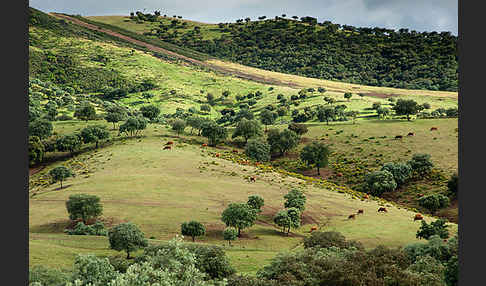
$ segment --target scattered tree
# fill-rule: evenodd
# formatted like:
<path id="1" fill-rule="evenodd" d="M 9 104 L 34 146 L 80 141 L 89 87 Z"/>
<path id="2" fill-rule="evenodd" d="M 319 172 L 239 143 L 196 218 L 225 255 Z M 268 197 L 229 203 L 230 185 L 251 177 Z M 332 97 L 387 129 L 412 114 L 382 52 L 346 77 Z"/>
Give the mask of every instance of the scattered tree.
<path id="1" fill-rule="evenodd" d="M 105 126 L 99 125 L 93 125 L 85 128 L 81 131 L 80 135 L 84 143 L 94 143 L 96 144 L 96 148 L 98 148 L 99 141 L 102 140 L 109 138 L 109 132 L 107 131 Z"/>
<path id="2" fill-rule="evenodd" d="M 103 212 L 103 208 L 100 202 L 100 198 L 96 195 L 82 194 L 74 194 L 69 196 L 69 198 L 66 202 L 66 209 L 69 214 L 69 218 L 72 220 L 82 219 L 83 223 L 86 224 L 88 220 L 99 217 Z"/>
<path id="3" fill-rule="evenodd" d="M 307 163 L 308 166 L 313 165 L 317 168 L 317 175 L 320 175 L 320 168 L 326 167 L 328 164 L 328 157 L 330 152 L 328 147 L 324 144 L 320 142 L 314 142 L 305 146 L 300 153 L 300 157 L 302 161 Z"/>
<path id="4" fill-rule="evenodd" d="M 238 230 L 238 237 L 241 237 L 241 230 L 250 227 L 255 223 L 257 216 L 255 210 L 245 203 L 230 203 L 228 207 L 223 211 L 221 219 L 227 226 L 234 227 Z"/>
<path id="5" fill-rule="evenodd" d="M 428 154 L 414 154 L 412 158 L 408 163 L 411 166 L 412 170 L 422 176 L 428 174 L 432 169 L 434 165 L 433 164 L 431 160 L 431 156 Z"/>
<path id="6" fill-rule="evenodd" d="M 130 253 L 140 248 L 145 247 L 149 244 L 148 243 L 144 236 L 143 232 L 133 223 L 128 222 L 119 224 L 110 229 L 108 233 L 110 248 L 119 251 L 126 251 L 127 255 L 126 259 L 130 259 Z"/>
<path id="7" fill-rule="evenodd" d="M 260 162 L 266 162 L 270 160 L 270 145 L 266 142 L 259 138 L 257 139 L 249 139 L 245 147 L 245 154 L 252 159 L 253 159 Z"/>
<path id="8" fill-rule="evenodd" d="M 78 118 L 79 120 L 83 120 L 87 122 L 88 120 L 92 120 L 96 119 L 96 111 L 94 107 L 95 106 L 93 106 L 87 102 L 84 102 L 75 110 L 74 117 Z"/>
<path id="9" fill-rule="evenodd" d="M 252 195 L 248 197 L 248 200 L 247 204 L 258 213 L 259 213 L 263 210 L 260 209 L 264 206 L 264 199 L 260 196 L 256 195 Z"/>
<path id="10" fill-rule="evenodd" d="M 225 241 L 226 239 L 231 247 L 231 241 L 233 241 L 237 239 L 238 237 L 238 231 L 234 228 L 226 228 L 223 232 L 223 237 Z"/>
<path id="11" fill-rule="evenodd" d="M 28 149 L 29 161 L 29 165 L 32 166 L 43 161 L 45 149 L 44 145 L 41 140 L 38 136 L 29 136 Z"/>
<path id="12" fill-rule="evenodd" d="M 281 132 L 277 129 L 272 129 L 268 131 L 267 141 L 269 144 L 272 151 L 278 151 L 283 156 L 287 152 L 297 146 L 300 140 L 300 137 L 294 131 L 286 129 Z"/>
<path id="13" fill-rule="evenodd" d="M 70 169 L 69 169 L 64 166 L 60 166 L 50 170 L 49 174 L 54 182 L 60 181 L 60 184 L 62 190 L 62 182 L 67 178 L 73 176 L 73 175 Z"/>
<path id="14" fill-rule="evenodd" d="M 284 197 L 285 201 L 284 206 L 286 208 L 297 208 L 302 214 L 305 209 L 306 198 L 303 192 L 297 189 L 293 189 L 287 193 Z"/>
<path id="15" fill-rule="evenodd" d="M 206 121 L 202 124 L 201 129 L 201 135 L 207 138 L 208 138 L 208 142 L 210 146 L 215 146 L 222 141 L 226 139 L 228 135 L 227 130 L 227 129 L 223 127 L 218 125 L 216 122 L 212 121 Z"/>
<path id="16" fill-rule="evenodd" d="M 395 181 L 392 173 L 386 170 L 376 171 L 367 174 L 365 178 L 365 182 L 368 192 L 375 196 L 381 196 L 384 192 L 388 192 L 392 191 L 396 189 L 397 185 L 396 181 Z"/>
<path id="17" fill-rule="evenodd" d="M 413 100 L 398 99 L 396 103 L 393 107 L 393 109 L 397 115 L 406 115 L 408 121 L 410 121 L 410 115 L 414 115 L 418 113 L 419 111 L 419 106 L 417 102 Z"/>
<path id="18" fill-rule="evenodd" d="M 195 221 L 191 221 L 189 222 L 185 222 L 181 224 L 181 234 L 184 235 L 190 236 L 192 237 L 192 241 L 195 242 L 195 237 L 204 235 L 205 233 L 205 227 L 199 222 Z"/>
<path id="19" fill-rule="evenodd" d="M 247 143 L 249 138 L 255 137 L 258 136 L 262 136 L 263 134 L 261 127 L 258 121 L 254 120 L 248 120 L 244 117 L 242 120 L 237 123 L 236 127 L 232 136 L 232 138 L 235 138 L 239 136 L 243 137 L 245 139 L 245 143 Z"/>
<path id="20" fill-rule="evenodd" d="M 352 93 L 344 93 L 344 98 L 348 100 L 349 102 L 352 96 Z"/>
<path id="21" fill-rule="evenodd" d="M 172 126 L 172 130 L 177 131 L 175 132 L 179 135 L 184 132 L 184 131 L 186 127 L 186 121 L 185 121 L 181 119 L 177 119 L 173 121 L 171 125 Z"/>
<path id="22" fill-rule="evenodd" d="M 114 123 L 113 124 L 113 128 L 115 131 L 116 127 L 116 123 L 121 121 L 126 120 L 127 116 L 127 112 L 126 111 L 123 107 L 118 106 L 115 106 L 108 108 L 105 116 L 105 120 L 108 122 Z"/>
<path id="23" fill-rule="evenodd" d="M 138 133 L 146 128 L 147 124 L 147 120 L 143 117 L 137 116 L 138 117 L 132 116 L 127 119 L 126 122 L 119 126 L 119 132 L 121 133 L 125 133 L 128 137 L 128 133 L 131 136 L 138 135 Z"/>
<path id="24" fill-rule="evenodd" d="M 140 111 L 144 117 L 150 119 L 148 120 L 152 121 L 157 118 L 160 113 L 160 109 L 157 106 L 153 105 L 148 105 L 140 108 Z"/>
<path id="25" fill-rule="evenodd" d="M 75 151 L 79 149 L 81 147 L 82 143 L 80 136 L 76 134 L 69 134 L 71 135 L 66 135 L 56 140 L 56 149 L 61 152 L 65 151 L 69 151 L 71 156 L 73 156 L 74 152 Z"/>
<path id="26" fill-rule="evenodd" d="M 45 119 L 36 119 L 30 122 L 29 121 L 29 125 L 28 132 L 29 136 L 35 136 L 41 139 L 45 139 L 51 136 L 53 129 L 52 123 L 49 121 Z"/>
<path id="27" fill-rule="evenodd" d="M 267 130 L 267 126 L 270 125 L 274 124 L 275 120 L 277 119 L 278 115 L 276 112 L 271 111 L 267 109 L 264 109 L 260 114 L 260 119 L 261 123 L 265 125 L 265 131 Z"/>
<path id="28" fill-rule="evenodd" d="M 307 127 L 305 124 L 292 123 L 288 125 L 288 129 L 294 131 L 296 133 L 300 136 L 301 136 L 308 132 L 308 128 Z"/>

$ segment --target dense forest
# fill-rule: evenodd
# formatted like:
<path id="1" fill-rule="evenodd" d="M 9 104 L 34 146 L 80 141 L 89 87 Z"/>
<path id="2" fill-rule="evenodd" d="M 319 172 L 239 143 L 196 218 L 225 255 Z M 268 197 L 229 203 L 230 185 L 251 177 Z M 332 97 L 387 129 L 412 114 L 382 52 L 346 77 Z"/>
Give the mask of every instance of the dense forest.
<path id="1" fill-rule="evenodd" d="M 358 27 L 336 24 L 329 21 L 318 23 L 316 18 L 304 17 L 298 19 L 295 15 L 291 18 L 277 17 L 268 20 L 263 16 L 257 21 L 252 21 L 248 18 L 238 20 L 234 23 L 221 23 L 214 27 L 220 33 L 212 39 L 205 38 L 198 25 L 188 31 L 186 22 L 175 18 L 169 23 L 165 24 L 161 21 L 160 25 L 148 33 L 171 43 L 193 49 L 220 58 L 263 69 L 323 79 L 375 86 L 450 91 L 458 91 L 458 68 L 457 37 L 448 32 L 419 32 L 402 28 L 397 31 L 391 29 Z M 143 20 L 154 22 L 154 17 L 146 18 L 147 14 L 138 13 L 132 20 L 142 24 Z"/>

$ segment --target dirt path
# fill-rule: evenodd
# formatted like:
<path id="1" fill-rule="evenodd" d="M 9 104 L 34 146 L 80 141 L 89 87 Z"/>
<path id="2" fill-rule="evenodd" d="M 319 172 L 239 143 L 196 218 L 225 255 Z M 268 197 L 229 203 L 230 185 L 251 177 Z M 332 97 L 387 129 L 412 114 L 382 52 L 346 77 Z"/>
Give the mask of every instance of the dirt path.
<path id="1" fill-rule="evenodd" d="M 265 84 L 279 85 L 298 88 L 301 86 L 293 83 L 283 82 L 275 79 L 271 79 L 261 76 L 256 75 L 218 66 L 212 64 L 187 57 L 165 49 L 153 45 L 142 41 L 137 40 L 132 38 L 110 30 L 102 28 L 62 14 L 50 13 L 50 15 L 67 20 L 73 23 L 87 28 L 93 30 L 105 33 L 119 38 L 137 45 L 145 47 L 151 51 L 163 53 L 196 65 L 206 67 L 214 71 L 244 79 L 259 82 Z"/>

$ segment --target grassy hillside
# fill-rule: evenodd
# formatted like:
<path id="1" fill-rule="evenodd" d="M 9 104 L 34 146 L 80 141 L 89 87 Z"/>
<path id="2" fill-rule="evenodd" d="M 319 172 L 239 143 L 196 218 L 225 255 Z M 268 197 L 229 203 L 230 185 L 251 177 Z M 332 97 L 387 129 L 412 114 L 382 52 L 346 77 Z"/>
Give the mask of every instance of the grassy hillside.
<path id="1" fill-rule="evenodd" d="M 372 106 L 375 101 L 391 108 L 389 97 L 415 100 L 420 104 L 429 102 L 431 110 L 457 107 L 457 93 L 449 92 L 407 90 L 353 85 L 274 73 L 218 61 L 209 62 L 265 78 L 281 84 L 266 84 L 225 75 L 169 57 L 155 56 L 148 50 L 110 36 L 57 20 L 44 14 L 39 14 L 29 27 L 30 77 L 53 82 L 48 88 L 32 83 L 29 92 L 30 98 L 39 97 L 41 109 L 56 99 L 57 86 L 74 88 L 72 104 L 58 107 L 58 111 L 70 116 L 83 99 L 95 105 L 99 119 L 86 122 L 77 120 L 54 121 L 54 133 L 49 140 L 80 131 L 87 126 L 99 124 L 109 127 L 111 139 L 95 151 L 93 144 L 85 144 L 73 158 L 66 152 L 47 152 L 48 161 L 32 171 L 30 178 L 29 221 L 30 264 L 70 268 L 76 253 L 94 253 L 100 255 L 113 255 L 106 238 L 90 236 L 68 236 L 62 232 L 69 222 L 65 202 L 69 195 L 76 193 L 94 194 L 100 197 L 104 207 L 103 221 L 109 226 L 126 221 L 137 223 L 153 244 L 166 241 L 180 232 L 180 223 L 194 219 L 204 223 L 208 233 L 197 242 L 222 246 L 239 272 L 252 274 L 278 253 L 301 248 L 302 238 L 307 236 L 312 226 L 341 232 L 349 239 L 358 239 L 368 248 L 381 244 L 394 247 L 417 241 L 415 235 L 420 223 L 412 220 L 417 207 L 416 194 L 443 193 L 447 187 L 444 178 L 457 169 L 457 118 L 416 119 L 409 122 L 396 115 L 394 119 L 380 120 Z M 178 138 L 166 123 L 166 116 L 179 112 L 195 114 L 206 118 L 219 119 L 224 108 L 233 108 L 237 113 L 242 109 L 240 105 L 252 101 L 248 97 L 238 101 L 236 97 L 261 92 L 260 96 L 252 97 L 257 102 L 249 108 L 257 118 L 262 110 L 270 105 L 281 107 L 277 95 L 289 98 L 304 87 L 326 87 L 326 92 L 313 91 L 289 105 L 287 114 L 279 117 L 271 128 L 285 129 L 292 118 L 290 112 L 324 104 L 324 97 L 334 98 L 337 104 L 345 104 L 347 109 L 361 112 L 354 125 L 352 121 L 320 122 L 315 118 L 305 123 L 309 129 L 298 148 L 262 167 L 241 165 L 230 151 L 235 148 L 241 152 L 241 142 L 229 139 L 217 148 L 201 149 L 199 144 L 208 142 L 204 137 L 192 135 L 189 128 Z M 356 186 L 361 177 L 352 175 L 357 169 L 369 171 L 379 168 L 384 161 L 408 161 L 413 153 L 430 153 L 435 167 L 433 176 L 422 181 L 414 181 L 389 196 L 399 204 L 379 200 L 360 200 L 361 195 L 348 188 Z M 102 119 L 109 101 L 103 99 L 105 86 L 127 90 L 127 96 L 115 101 L 135 113 L 140 107 L 152 104 L 160 108 L 162 115 L 157 123 L 151 123 L 140 138 L 127 138 Z M 255 226 L 245 231 L 243 238 L 228 247 L 221 234 L 224 225 L 220 219 L 221 212 L 231 202 L 245 202 L 251 194 L 261 195 L 265 200 L 265 206 Z M 281 236 L 271 219 L 283 206 L 283 195 L 292 188 L 303 188 L 308 199 L 303 226 L 293 231 L 290 237 Z M 303 168 L 298 159 L 298 151 L 312 140 L 325 141 L 331 148 L 330 164 L 319 181 L 302 175 L 313 176 L 313 169 Z M 58 165 L 68 165 L 77 175 L 63 183 L 64 189 L 49 182 L 48 172 Z M 217 99 L 208 114 L 200 111 L 209 92 Z M 444 210 L 443 216 L 457 217 L 457 204 Z M 352 221 L 346 218 L 360 208 L 365 214 Z M 176 142 L 172 151 L 161 150 L 168 139 Z M 394 136 L 415 132 L 416 136 L 394 141 Z M 147 80 L 154 84 L 149 90 L 136 91 Z M 343 94 L 351 89 L 355 95 L 348 101 L 344 99 Z M 380 204 L 388 207 L 389 213 L 376 213 Z M 251 174 L 257 177 L 256 183 L 249 183 L 247 179 Z M 155 96 L 147 99 L 141 95 L 147 92 Z M 451 232 L 457 231 L 457 224 L 451 223 Z M 226 123 L 231 133 L 235 124 Z M 230 91 L 227 98 L 222 97 L 223 91 Z M 430 132 L 431 126 L 438 127 L 438 131 Z M 436 219 L 426 216 L 427 223 Z M 215 153 L 224 154 L 219 159 Z M 334 176 L 341 171 L 342 177 Z"/>
<path id="2" fill-rule="evenodd" d="M 173 134 L 164 128 L 156 125 L 149 128 L 141 139 L 126 139 L 97 151 L 90 151 L 67 161 L 54 164 L 32 176 L 32 180 L 42 177 L 53 167 L 75 160 L 81 162 L 89 170 L 85 173 L 79 172 L 76 177 L 67 181 L 61 191 L 56 183 L 36 190 L 36 195 L 29 200 L 29 228 L 31 235 L 31 263 L 64 266 L 68 267 L 77 251 L 102 254 L 113 253 L 107 250 L 108 245 L 105 239 L 87 237 L 77 244 L 61 232 L 68 223 L 65 202 L 70 194 L 80 193 L 97 194 L 103 203 L 105 220 L 114 223 L 130 220 L 140 226 L 147 236 L 159 240 L 168 240 L 180 232 L 180 223 L 194 219 L 204 223 L 208 233 L 198 241 L 224 246 L 232 260 L 240 271 L 253 271 L 265 264 L 266 260 L 280 251 L 297 247 L 312 226 L 318 225 L 322 230 L 338 230 L 347 237 L 361 241 L 367 247 L 373 247 L 379 244 L 397 246 L 416 241 L 415 233 L 420 224 L 412 220 L 414 213 L 390 205 L 388 214 L 376 213 L 381 202 L 353 200 L 349 195 L 331 191 L 312 185 L 302 184 L 302 180 L 274 172 L 264 173 L 254 166 L 244 166 L 211 156 L 214 151 L 202 149 L 197 145 L 182 143 L 191 136 L 175 139 L 175 150 L 165 151 L 161 149 L 166 140 L 164 136 Z M 222 239 L 221 232 L 224 226 L 220 219 L 221 212 L 231 202 L 244 202 L 252 194 L 261 195 L 265 200 L 263 211 L 254 227 L 244 231 L 245 236 L 229 249 Z M 282 236 L 272 222 L 273 215 L 283 207 L 283 196 L 289 189 L 295 187 L 304 188 L 308 201 L 304 217 L 305 224 L 289 237 Z M 348 215 L 364 208 L 365 214 L 354 221 L 346 219 Z M 246 177 L 254 174 L 258 178 L 256 183 L 249 183 Z M 63 125 L 56 124 L 56 131 L 62 132 Z"/>
<path id="3" fill-rule="evenodd" d="M 421 33 L 404 29 L 398 31 L 376 28 L 361 28 L 345 25 L 334 24 L 328 21 L 321 23 L 313 23 L 311 18 L 296 20 L 279 17 L 262 21 L 247 21 L 239 20 L 235 23 L 221 23 L 217 25 L 202 24 L 175 18 L 159 17 L 151 21 L 141 15 L 132 17 L 92 17 L 91 19 L 140 33 L 181 46 L 189 48 L 223 59 L 269 70 L 317 78 L 369 85 L 419 89 L 458 91 L 457 38 L 449 33 L 425 32 Z"/>

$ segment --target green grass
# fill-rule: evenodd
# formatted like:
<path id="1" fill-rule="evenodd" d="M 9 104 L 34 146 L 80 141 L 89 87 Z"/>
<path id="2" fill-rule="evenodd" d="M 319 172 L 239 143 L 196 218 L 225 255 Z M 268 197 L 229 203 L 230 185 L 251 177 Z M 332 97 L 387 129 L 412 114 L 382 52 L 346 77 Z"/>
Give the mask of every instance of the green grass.
<path id="1" fill-rule="evenodd" d="M 206 226 L 208 234 L 197 241 L 218 245 L 226 245 L 221 236 L 224 225 L 220 219 L 221 213 L 230 202 L 244 202 L 250 194 L 260 194 L 265 200 L 265 207 L 257 225 L 244 231 L 245 237 L 225 248 L 239 272 L 252 273 L 267 263 L 269 258 L 280 251 L 292 249 L 300 244 L 302 237 L 307 235 L 311 226 L 318 224 L 321 230 L 338 230 L 348 238 L 361 240 L 367 248 L 383 244 L 394 247 L 418 241 L 414 236 L 420 224 L 411 220 L 414 213 L 393 207 L 388 214 L 376 213 L 379 203 L 374 201 L 365 202 L 353 199 L 348 195 L 324 190 L 310 185 L 304 188 L 309 201 L 303 216 L 307 223 L 293 232 L 296 236 L 288 237 L 281 235 L 271 221 L 273 214 L 283 207 L 283 196 L 290 188 L 299 186 L 299 179 L 288 177 L 275 173 L 260 173 L 253 167 L 239 165 L 229 161 L 211 157 L 198 146 L 184 144 L 175 139 L 175 150 L 163 151 L 162 146 L 168 140 L 160 136 L 171 133 L 157 126 L 157 132 L 152 125 L 145 133 L 145 138 L 120 141 L 106 147 L 81 154 L 76 159 L 82 162 L 91 170 L 88 174 L 78 174 L 64 183 L 65 189 L 59 190 L 59 183 L 42 188 L 29 202 L 29 226 L 32 264 L 58 264 L 68 266 L 74 260 L 74 254 L 92 252 L 105 255 L 112 253 L 103 238 L 67 236 L 61 232 L 67 221 L 68 215 L 65 208 L 65 202 L 71 194 L 80 193 L 94 194 L 100 197 L 104 207 L 103 217 L 117 222 L 130 221 L 140 226 L 146 236 L 165 241 L 180 233 L 180 224 L 185 221 L 198 220 Z M 354 221 L 346 220 L 349 213 L 355 213 L 357 209 L 364 209 L 365 214 Z M 31 179 L 41 176 L 54 167 L 67 162 L 57 162 L 35 175 Z M 243 177 L 256 174 L 258 178 L 256 183 L 249 184 Z M 53 234 L 55 239 L 49 240 L 43 236 Z M 72 238 L 81 241 L 75 243 Z"/>

